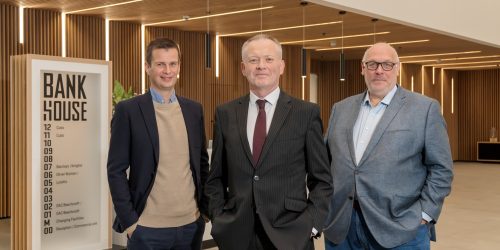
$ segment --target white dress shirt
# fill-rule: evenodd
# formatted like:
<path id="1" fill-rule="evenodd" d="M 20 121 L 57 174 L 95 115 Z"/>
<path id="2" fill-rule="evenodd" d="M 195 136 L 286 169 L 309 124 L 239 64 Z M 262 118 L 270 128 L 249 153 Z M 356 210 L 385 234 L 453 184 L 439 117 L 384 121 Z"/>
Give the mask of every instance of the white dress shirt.
<path id="1" fill-rule="evenodd" d="M 280 93 L 280 88 L 278 87 L 266 96 L 262 98 L 257 97 L 254 93 L 250 91 L 250 97 L 248 109 L 247 124 L 247 136 L 251 152 L 253 149 L 253 139 L 255 126 L 259 108 L 256 101 L 260 99 L 265 99 L 266 101 L 265 107 L 266 115 L 266 135 L 269 130 L 272 120 L 277 103 Z"/>

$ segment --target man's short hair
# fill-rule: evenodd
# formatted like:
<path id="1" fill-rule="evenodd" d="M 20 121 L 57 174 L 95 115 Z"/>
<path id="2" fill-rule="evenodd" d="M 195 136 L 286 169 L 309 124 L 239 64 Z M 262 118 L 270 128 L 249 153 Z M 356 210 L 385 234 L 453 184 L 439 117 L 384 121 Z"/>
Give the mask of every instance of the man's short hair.
<path id="1" fill-rule="evenodd" d="M 369 48 L 365 50 L 362 60 L 362 62 L 366 62 L 365 61 L 368 55 L 368 51 L 374 47 L 376 45 L 377 45 L 381 44 L 386 45 L 392 49 L 396 58 L 394 58 L 394 59 L 399 61 L 399 57 L 396 49 L 390 44 L 386 42 L 377 42 L 369 47 Z"/>
<path id="2" fill-rule="evenodd" d="M 176 42 L 170 39 L 166 38 L 157 38 L 149 43 L 147 47 L 146 57 L 146 61 L 150 66 L 151 64 L 153 50 L 158 49 L 164 49 L 168 50 L 173 48 L 177 50 L 178 54 L 178 59 L 180 63 L 181 58 L 181 54 L 179 46 Z"/>
<path id="3" fill-rule="evenodd" d="M 243 60 L 246 50 L 246 48 L 250 42 L 258 40 L 269 40 L 276 44 L 276 45 L 278 48 L 278 53 L 281 59 L 282 57 L 282 47 L 279 41 L 274 37 L 268 34 L 262 33 L 263 34 L 258 34 L 250 38 L 246 41 L 245 42 L 242 47 L 242 58 Z"/>

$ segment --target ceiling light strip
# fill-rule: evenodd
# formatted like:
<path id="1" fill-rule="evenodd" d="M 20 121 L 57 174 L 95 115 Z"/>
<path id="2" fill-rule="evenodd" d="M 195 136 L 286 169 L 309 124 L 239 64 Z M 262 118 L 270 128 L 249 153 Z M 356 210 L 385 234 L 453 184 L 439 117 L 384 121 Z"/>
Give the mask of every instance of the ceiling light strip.
<path id="1" fill-rule="evenodd" d="M 454 79 L 452 76 L 451 81 L 451 114 L 455 113 L 454 112 Z"/>
<path id="2" fill-rule="evenodd" d="M 62 57 L 66 57 L 66 13 L 62 12 L 61 15 L 61 45 L 62 43 L 61 50 L 61 55 Z"/>
<path id="3" fill-rule="evenodd" d="M 24 8 L 23 6 L 19 6 L 19 43 L 22 44 L 24 43 Z"/>
<path id="4" fill-rule="evenodd" d="M 108 61 L 110 60 L 110 46 L 109 27 L 109 23 L 110 21 L 107 17 L 105 20 L 105 60 Z"/>
<path id="5" fill-rule="evenodd" d="M 421 66 L 421 94 L 424 95 L 426 94 L 424 94 L 425 92 L 425 86 L 424 82 L 425 74 L 425 70 L 424 66 Z"/>
<path id="6" fill-rule="evenodd" d="M 447 61 L 462 60 L 479 59 L 489 58 L 493 58 L 500 57 L 500 55 L 488 55 L 490 56 L 485 56 L 469 57 L 454 58 L 450 58 L 440 59 L 443 61 Z"/>
<path id="7" fill-rule="evenodd" d="M 428 42 L 431 40 L 427 39 L 425 39 L 423 40 L 403 41 L 399 42 L 396 42 L 388 43 L 392 45 L 399 44 L 404 44 L 415 43 Z M 344 49 L 361 48 L 366 48 L 371 46 L 374 44 L 370 44 L 368 45 L 363 45 L 351 46 L 343 47 Z M 342 48 L 325 48 L 321 49 L 316 49 L 316 51 L 336 50 L 340 50 Z"/>
<path id="8" fill-rule="evenodd" d="M 141 25 L 141 89 L 142 93 L 145 93 L 146 91 L 145 72 L 145 31 L 145 25 Z"/>
<path id="9" fill-rule="evenodd" d="M 402 62 L 404 63 L 416 63 L 431 62 L 436 62 L 436 59 L 429 59 L 427 60 L 423 60 L 407 61 Z"/>
<path id="10" fill-rule="evenodd" d="M 99 9 L 111 7 L 128 4 L 142 1 L 144 0 L 134 0 L 130 1 L 124 2 L 112 4 L 100 6 L 99 7 L 95 7 L 83 9 L 71 11 L 66 12 L 66 14 L 71 14 L 75 13 L 82 12 Z"/>
<path id="11" fill-rule="evenodd" d="M 469 66 L 455 67 L 444 67 L 442 68 L 446 70 L 455 69 L 461 69 L 478 68 L 489 68 L 498 67 L 498 65 L 496 64 L 490 64 L 488 65 Z"/>
<path id="12" fill-rule="evenodd" d="M 215 54 L 216 60 L 215 71 L 215 75 L 218 79 L 219 75 L 219 52 L 220 40 L 220 36 L 217 34 L 216 33 L 215 40 Z"/>
<path id="13" fill-rule="evenodd" d="M 216 17 L 221 16 L 230 15 L 243 13 L 256 11 L 274 8 L 274 6 L 268 6 L 266 7 L 249 9 L 237 11 L 221 13 L 217 14 L 213 14 L 202 16 L 194 17 L 190 17 L 186 19 L 179 19 L 167 21 L 157 22 L 153 23 L 145 24 L 145 26 L 149 26 L 162 24 L 166 24 L 180 22 L 195 20 L 212 17 Z"/>
<path id="14" fill-rule="evenodd" d="M 301 40 L 284 42 L 280 43 L 283 45 L 284 44 L 289 44 L 305 42 L 312 42 L 328 40 L 336 39 L 349 38 L 362 37 L 366 36 L 381 35 L 388 34 L 391 32 L 387 31 L 385 32 L 369 33 L 352 35 L 340 36 L 335 37 L 331 37 L 315 39 Z"/>
<path id="15" fill-rule="evenodd" d="M 268 32 L 284 30 L 294 29 L 311 27 L 318 26 L 329 25 L 334 24 L 338 24 L 342 22 L 340 21 L 335 21 L 333 22 L 329 22 L 312 24 L 304 25 L 293 26 L 278 28 L 268 29 L 264 30 L 252 31 L 235 33 L 225 34 L 220 35 L 220 37 L 235 36 L 241 35 L 258 33 L 263 32 Z"/>
<path id="16" fill-rule="evenodd" d="M 441 104 L 441 113 L 443 116 L 444 112 L 444 69 L 441 68 L 440 74 L 441 80 L 441 98 L 440 96 Z"/>
<path id="17" fill-rule="evenodd" d="M 467 62 L 455 63 L 437 64 L 429 65 L 427 66 L 432 66 L 436 67 L 445 66 L 462 65 L 474 64 L 491 63 L 500 63 L 500 60 L 494 60 L 492 61 L 485 61 Z"/>
<path id="18" fill-rule="evenodd" d="M 417 55 L 407 56 L 402 56 L 398 57 L 401 59 L 412 58 L 424 57 L 439 56 L 453 55 L 462 54 L 466 54 L 479 53 L 482 51 L 463 51 L 461 52 L 452 52 L 448 53 L 430 54 Z"/>

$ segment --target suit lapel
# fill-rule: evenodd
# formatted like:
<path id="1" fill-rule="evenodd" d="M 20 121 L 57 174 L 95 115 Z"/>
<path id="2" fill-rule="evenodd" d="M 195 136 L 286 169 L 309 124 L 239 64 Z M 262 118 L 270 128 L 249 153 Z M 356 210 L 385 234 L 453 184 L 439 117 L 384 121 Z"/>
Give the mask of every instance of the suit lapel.
<path id="1" fill-rule="evenodd" d="M 253 160 L 252 154 L 250 149 L 249 142 L 247 134 L 247 124 L 248 112 L 249 98 L 249 94 L 241 98 L 240 98 L 240 99 L 236 107 L 235 113 L 236 113 L 237 126 L 239 130 L 240 140 L 241 138 L 241 143 L 243 146 L 245 153 L 245 154 L 250 162 L 254 161 Z"/>
<path id="2" fill-rule="evenodd" d="M 359 115 L 360 110 L 361 108 L 361 104 L 366 93 L 365 91 L 365 94 L 361 94 L 357 96 L 352 104 L 353 105 L 352 110 L 355 112 L 352 112 L 347 124 L 348 124 L 347 139 L 349 149 L 352 161 L 355 167 L 356 163 L 355 148 L 354 146 L 353 133 L 355 123 Z"/>
<path id="3" fill-rule="evenodd" d="M 156 163 L 158 163 L 159 157 L 159 138 L 157 125 L 156 120 L 155 112 L 152 99 L 150 92 L 147 92 L 140 97 L 139 105 L 142 115 L 144 121 L 147 128 L 149 137 L 154 149 L 154 154 Z"/>
<path id="4" fill-rule="evenodd" d="M 398 88 L 394 96 L 389 105 L 386 109 L 375 130 L 365 151 L 358 165 L 361 166 L 371 153 L 378 143 L 380 139 L 389 125 L 393 120 L 399 111 L 404 105 L 406 102 L 405 98 L 406 96 L 401 87 Z"/>
<path id="5" fill-rule="evenodd" d="M 280 92 L 280 97 L 278 98 L 277 105 L 275 109 L 269 130 L 266 139 L 264 143 L 262 152 L 256 167 L 258 167 L 267 154 L 271 145 L 276 138 L 285 121 L 288 114 L 292 106 L 291 103 L 291 99 L 288 95 L 283 92 Z"/>

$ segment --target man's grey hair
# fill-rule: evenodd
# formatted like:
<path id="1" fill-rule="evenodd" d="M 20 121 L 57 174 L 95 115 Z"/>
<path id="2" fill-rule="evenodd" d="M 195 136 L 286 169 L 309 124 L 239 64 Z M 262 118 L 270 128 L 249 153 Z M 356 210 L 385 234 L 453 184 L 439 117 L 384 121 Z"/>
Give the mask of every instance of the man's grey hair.
<path id="1" fill-rule="evenodd" d="M 249 43 L 253 41 L 260 40 L 269 40 L 276 44 L 276 45 L 278 49 L 278 54 L 281 60 L 282 58 L 282 47 L 279 41 L 274 37 L 270 35 L 263 33 L 254 36 L 248 39 L 242 46 L 242 59 L 246 58 L 245 57 L 246 51 Z"/>

